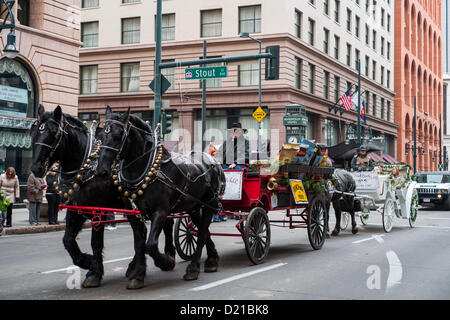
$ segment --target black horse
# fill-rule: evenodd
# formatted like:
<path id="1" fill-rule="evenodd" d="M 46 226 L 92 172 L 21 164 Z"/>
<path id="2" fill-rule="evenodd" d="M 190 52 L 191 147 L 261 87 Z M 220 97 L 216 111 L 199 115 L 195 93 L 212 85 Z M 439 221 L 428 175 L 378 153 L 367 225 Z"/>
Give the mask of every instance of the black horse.
<path id="1" fill-rule="evenodd" d="M 31 169 L 37 177 L 43 177 L 54 162 L 59 161 L 61 173 L 61 182 L 58 188 L 61 195 L 70 205 L 120 208 L 131 209 L 130 203 L 123 201 L 113 183 L 112 179 L 92 175 L 95 170 L 92 166 L 96 163 L 98 156 L 98 151 L 93 143 L 93 138 L 86 126 L 79 120 L 67 114 L 63 114 L 59 106 L 52 112 L 44 112 L 44 107 L 40 106 L 38 112 L 38 119 L 32 128 L 33 148 L 33 163 Z M 83 287 L 99 287 L 104 273 L 102 252 L 104 245 L 104 229 L 102 223 L 100 228 L 92 228 L 91 246 L 93 251 L 93 255 L 82 253 L 77 243 L 76 238 L 88 216 L 82 215 L 75 211 L 68 210 L 66 217 L 66 225 L 63 243 L 72 258 L 74 264 L 81 268 L 89 270 L 83 283 Z M 128 267 L 126 274 L 130 281 L 127 288 L 132 289 L 142 288 L 146 269 L 145 254 L 145 241 L 138 242 L 147 232 L 145 223 L 135 216 L 127 216 L 133 230 L 135 255 Z M 166 237 L 166 250 L 175 253 L 172 234 L 173 226 L 173 221 L 168 221 L 164 229 Z"/>
<path id="2" fill-rule="evenodd" d="M 205 272 L 217 272 L 219 257 L 209 233 L 209 226 L 213 215 L 219 210 L 219 198 L 223 193 L 225 185 L 225 178 L 222 168 L 213 158 L 206 154 L 200 155 L 200 159 L 193 159 L 174 153 L 169 152 L 160 144 L 158 131 L 153 132 L 148 124 L 139 118 L 130 114 L 130 109 L 124 114 L 114 113 L 107 106 L 103 132 L 103 137 L 99 160 L 98 173 L 104 175 L 112 175 L 123 195 L 136 205 L 140 211 L 151 219 L 151 229 L 146 245 L 147 252 L 154 260 L 156 266 L 163 269 L 170 268 L 173 263 L 173 258 L 169 255 L 160 253 L 158 247 L 158 239 L 162 228 L 169 215 L 173 213 L 187 212 L 198 229 L 197 247 L 192 261 L 188 266 L 184 276 L 185 280 L 197 280 L 200 270 L 200 260 L 203 247 L 206 243 L 208 257 L 205 263 Z M 120 164 L 114 161 L 120 160 Z"/>
<path id="3" fill-rule="evenodd" d="M 337 182 L 334 186 L 338 192 L 333 193 L 331 197 L 330 201 L 333 205 L 334 211 L 335 211 L 336 223 L 334 230 L 332 231 L 332 235 L 335 236 L 339 235 L 341 228 L 340 229 L 341 217 L 342 211 L 348 212 L 351 216 L 352 222 L 352 233 L 355 234 L 359 231 L 358 230 L 355 218 L 355 203 L 357 203 L 354 198 L 354 196 L 350 194 L 354 193 L 356 186 L 355 181 L 353 177 L 348 171 L 341 169 L 335 169 L 333 176 Z M 327 211 L 329 210 L 330 202 L 326 205 L 328 206 Z M 340 192 L 349 193 L 347 195 Z"/>

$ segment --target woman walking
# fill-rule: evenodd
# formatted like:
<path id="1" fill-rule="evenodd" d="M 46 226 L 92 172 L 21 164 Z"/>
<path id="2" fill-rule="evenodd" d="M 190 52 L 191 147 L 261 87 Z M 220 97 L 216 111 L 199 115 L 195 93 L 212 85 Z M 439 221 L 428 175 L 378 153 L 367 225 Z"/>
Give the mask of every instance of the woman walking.
<path id="1" fill-rule="evenodd" d="M 12 227 L 12 210 L 13 204 L 17 201 L 20 196 L 20 188 L 19 181 L 14 168 L 13 167 L 9 167 L 4 174 L 0 176 L 0 189 L 6 193 L 6 197 L 9 201 L 9 204 L 6 209 L 6 227 Z"/>
<path id="2" fill-rule="evenodd" d="M 30 225 L 37 226 L 35 225 L 40 225 L 39 221 L 40 213 L 40 206 L 42 202 L 43 196 L 43 191 L 46 186 L 43 178 L 38 178 L 31 172 L 28 179 L 27 184 L 27 198 L 29 202 L 29 219 Z"/>

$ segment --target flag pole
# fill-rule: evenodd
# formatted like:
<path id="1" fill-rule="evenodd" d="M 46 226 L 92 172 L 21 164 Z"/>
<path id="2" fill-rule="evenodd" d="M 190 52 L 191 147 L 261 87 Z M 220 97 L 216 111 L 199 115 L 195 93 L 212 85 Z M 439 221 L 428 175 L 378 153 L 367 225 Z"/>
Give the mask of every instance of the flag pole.
<path id="1" fill-rule="evenodd" d="M 357 145 L 360 146 L 361 144 L 361 118 L 360 114 L 361 110 L 361 63 L 359 58 L 358 61 L 358 101 L 357 118 L 358 122 L 357 129 Z"/>

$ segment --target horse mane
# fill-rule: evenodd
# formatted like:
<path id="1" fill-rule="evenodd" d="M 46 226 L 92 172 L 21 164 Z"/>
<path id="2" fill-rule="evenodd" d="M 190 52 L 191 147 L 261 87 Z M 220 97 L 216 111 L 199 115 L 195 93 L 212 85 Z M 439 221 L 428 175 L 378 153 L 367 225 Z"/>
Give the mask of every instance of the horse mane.
<path id="1" fill-rule="evenodd" d="M 144 121 L 144 120 L 137 116 L 132 114 L 130 114 L 130 121 L 133 125 L 142 130 L 149 132 L 153 138 L 153 134 L 152 127 Z"/>

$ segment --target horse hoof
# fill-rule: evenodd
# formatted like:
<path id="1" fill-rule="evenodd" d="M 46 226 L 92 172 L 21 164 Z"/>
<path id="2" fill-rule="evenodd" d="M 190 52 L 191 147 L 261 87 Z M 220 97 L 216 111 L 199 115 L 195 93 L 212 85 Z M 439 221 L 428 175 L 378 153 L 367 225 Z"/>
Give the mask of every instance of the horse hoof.
<path id="1" fill-rule="evenodd" d="M 332 232 L 332 236 L 338 236 L 339 235 L 339 231 L 336 229 L 335 228 Z"/>
<path id="2" fill-rule="evenodd" d="M 183 277 L 183 280 L 187 281 L 196 280 L 198 279 L 199 273 L 198 271 L 187 271 Z"/>
<path id="3" fill-rule="evenodd" d="M 205 261 L 204 272 L 207 273 L 217 272 L 218 268 L 218 258 L 209 258 Z"/>
<path id="4" fill-rule="evenodd" d="M 158 267 L 163 271 L 170 271 L 174 269 L 175 265 L 175 257 L 168 255 L 166 255 L 166 258 L 164 262 L 156 265 Z"/>
<path id="5" fill-rule="evenodd" d="M 126 287 L 126 289 L 131 290 L 140 289 L 144 287 L 144 281 L 142 280 L 133 279 L 131 280 L 130 280 Z"/>
<path id="6" fill-rule="evenodd" d="M 83 288 L 95 288 L 100 286 L 101 282 L 101 278 L 93 276 L 90 276 L 85 279 L 82 285 Z"/>
<path id="7" fill-rule="evenodd" d="M 356 226 L 355 228 L 352 228 L 352 234 L 357 234 L 359 230 Z"/>
<path id="8" fill-rule="evenodd" d="M 129 266 L 126 272 L 126 277 L 129 278 L 130 278 L 132 274 L 133 274 L 135 270 L 134 267 L 131 267 Z"/>

